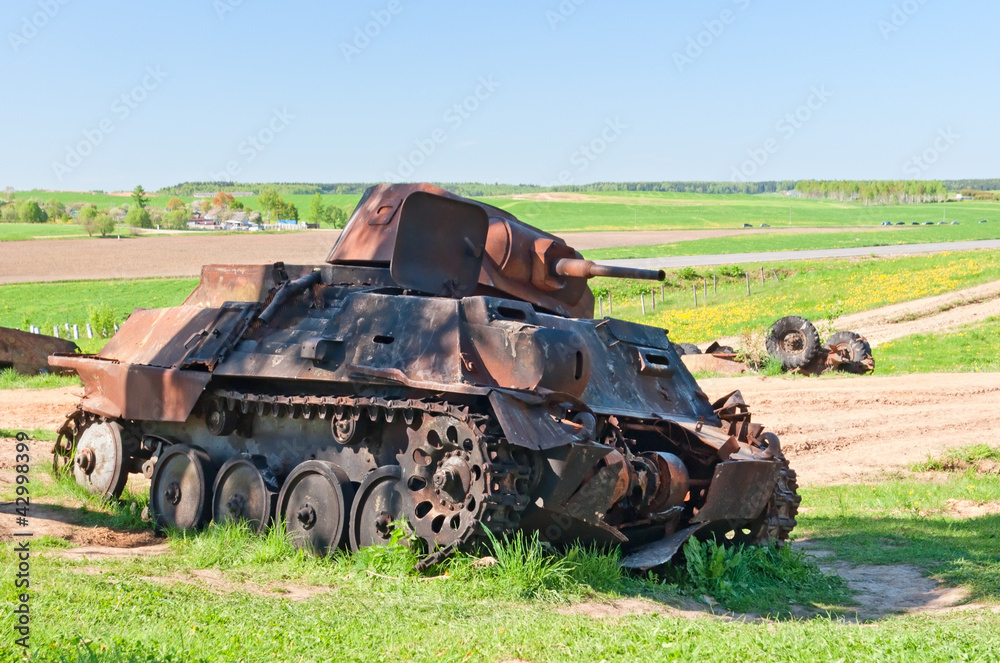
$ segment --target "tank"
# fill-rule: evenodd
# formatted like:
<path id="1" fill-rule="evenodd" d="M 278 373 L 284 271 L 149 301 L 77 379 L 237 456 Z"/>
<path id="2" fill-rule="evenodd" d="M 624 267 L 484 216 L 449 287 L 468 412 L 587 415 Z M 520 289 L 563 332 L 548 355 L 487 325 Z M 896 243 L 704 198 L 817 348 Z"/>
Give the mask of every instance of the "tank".
<path id="1" fill-rule="evenodd" d="M 50 365 L 78 372 L 86 394 L 59 432 L 54 463 L 94 493 L 116 499 L 130 472 L 150 478 L 149 512 L 159 528 L 196 529 L 211 521 L 246 520 L 257 532 L 282 522 L 296 546 L 321 554 L 387 543 L 395 527 L 404 526 L 427 546 L 427 565 L 454 551 L 523 530 L 557 547 L 575 542 L 621 548 L 625 566 L 645 570 L 667 563 L 691 535 L 745 543 L 783 542 L 794 525 L 798 502 L 795 478 L 774 435 L 755 422 L 738 391 L 712 403 L 686 369 L 664 329 L 608 318 L 594 319 L 594 298 L 586 281 L 593 276 L 664 279 L 663 272 L 605 267 L 586 260 L 561 239 L 519 221 L 503 210 L 424 184 L 384 184 L 368 188 L 323 265 L 205 265 L 199 284 L 180 307 L 136 310 L 98 355 L 55 354 Z"/>

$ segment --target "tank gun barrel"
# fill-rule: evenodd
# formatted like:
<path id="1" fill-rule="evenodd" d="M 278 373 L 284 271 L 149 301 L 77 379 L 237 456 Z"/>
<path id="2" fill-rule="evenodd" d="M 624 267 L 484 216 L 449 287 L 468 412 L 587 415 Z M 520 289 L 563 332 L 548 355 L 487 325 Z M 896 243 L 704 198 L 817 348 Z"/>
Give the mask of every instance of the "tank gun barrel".
<path id="1" fill-rule="evenodd" d="M 553 271 L 556 275 L 563 276 L 577 277 L 589 279 L 594 277 L 629 278 L 661 281 L 665 280 L 665 272 L 661 270 L 652 270 L 624 267 L 601 265 L 589 260 L 570 258 L 557 259 L 553 264 Z"/>

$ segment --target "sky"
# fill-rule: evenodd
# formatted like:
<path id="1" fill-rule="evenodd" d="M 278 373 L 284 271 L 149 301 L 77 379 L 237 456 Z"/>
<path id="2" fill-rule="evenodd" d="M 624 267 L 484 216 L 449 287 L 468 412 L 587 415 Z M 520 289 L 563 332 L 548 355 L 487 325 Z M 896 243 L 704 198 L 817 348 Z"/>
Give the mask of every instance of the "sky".
<path id="1" fill-rule="evenodd" d="M 1000 176 L 995 164 L 1000 135 L 995 67 L 1000 59 L 1000 3 L 937 0 L 805 2 L 750 0 L 663 1 L 553 0 L 496 2 L 409 0 L 326 2 L 299 0 L 183 0 L 163 1 L 5 0 L 0 15 L 0 63 L 6 95 L 0 106 L 0 187 L 87 190 L 155 189 L 184 181 L 297 182 L 455 181 L 553 185 L 601 181 L 843 179 L 950 179 Z"/>

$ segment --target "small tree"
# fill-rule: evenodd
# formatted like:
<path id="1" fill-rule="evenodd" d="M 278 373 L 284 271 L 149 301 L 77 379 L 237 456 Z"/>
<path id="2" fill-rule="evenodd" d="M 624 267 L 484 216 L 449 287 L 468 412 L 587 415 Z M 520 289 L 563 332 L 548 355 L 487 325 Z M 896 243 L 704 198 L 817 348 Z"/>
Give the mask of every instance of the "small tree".
<path id="1" fill-rule="evenodd" d="M 5 223 L 15 223 L 19 221 L 19 216 L 17 208 L 15 204 L 11 203 L 3 206 L 0 210 L 0 220 Z"/>
<path id="2" fill-rule="evenodd" d="M 313 223 L 327 225 L 332 223 L 331 209 L 323 203 L 321 194 L 316 193 L 310 203 L 309 220 Z"/>
<path id="3" fill-rule="evenodd" d="M 330 213 L 331 225 L 335 228 L 344 228 L 348 219 L 347 213 L 343 208 L 336 206 L 331 206 Z"/>
<path id="4" fill-rule="evenodd" d="M 167 202 L 166 207 L 167 211 L 171 211 L 182 210 L 186 209 L 186 205 L 182 199 L 174 197 Z"/>
<path id="5" fill-rule="evenodd" d="M 145 208 L 136 206 L 129 210 L 125 217 L 125 224 L 132 228 L 152 228 L 153 226 L 150 214 Z"/>
<path id="6" fill-rule="evenodd" d="M 64 218 L 66 215 L 66 208 L 64 203 L 55 198 L 51 198 L 46 201 L 44 209 L 49 219 L 54 220 L 58 220 Z"/>
<path id="7" fill-rule="evenodd" d="M 97 230 L 101 235 L 103 237 L 114 233 L 116 225 L 115 220 L 110 215 L 106 214 L 99 214 L 95 220 Z"/>
<path id="8" fill-rule="evenodd" d="M 212 202 L 213 207 L 217 208 L 228 209 L 235 199 L 229 192 L 220 191 L 213 197 Z"/>
<path id="9" fill-rule="evenodd" d="M 98 229 L 97 226 L 96 215 L 85 217 L 81 216 L 80 221 L 80 226 L 87 232 L 88 236 L 92 237 L 94 233 Z"/>
<path id="10" fill-rule="evenodd" d="M 145 209 L 147 204 L 147 198 L 146 193 L 141 185 L 137 185 L 132 192 L 131 197 L 135 205 L 136 206 L 141 209 Z"/>
<path id="11" fill-rule="evenodd" d="M 47 222 L 48 218 L 45 212 L 41 208 L 36 201 L 31 200 L 21 203 L 19 210 L 19 218 L 22 223 L 42 223 Z"/>
<path id="12" fill-rule="evenodd" d="M 188 214 L 183 210 L 174 210 L 166 213 L 164 217 L 164 222 L 167 228 L 178 230 L 187 228 Z"/>

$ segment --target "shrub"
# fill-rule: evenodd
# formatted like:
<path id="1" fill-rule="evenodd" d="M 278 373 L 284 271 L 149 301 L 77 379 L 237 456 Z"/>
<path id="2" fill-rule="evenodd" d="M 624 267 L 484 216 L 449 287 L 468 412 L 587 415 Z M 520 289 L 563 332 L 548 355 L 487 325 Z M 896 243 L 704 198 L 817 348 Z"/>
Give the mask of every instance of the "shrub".
<path id="1" fill-rule="evenodd" d="M 114 327 L 118 322 L 118 318 L 113 308 L 104 302 L 97 305 L 92 305 L 88 307 L 88 321 L 94 334 L 102 338 L 108 338 L 114 334 Z"/>

